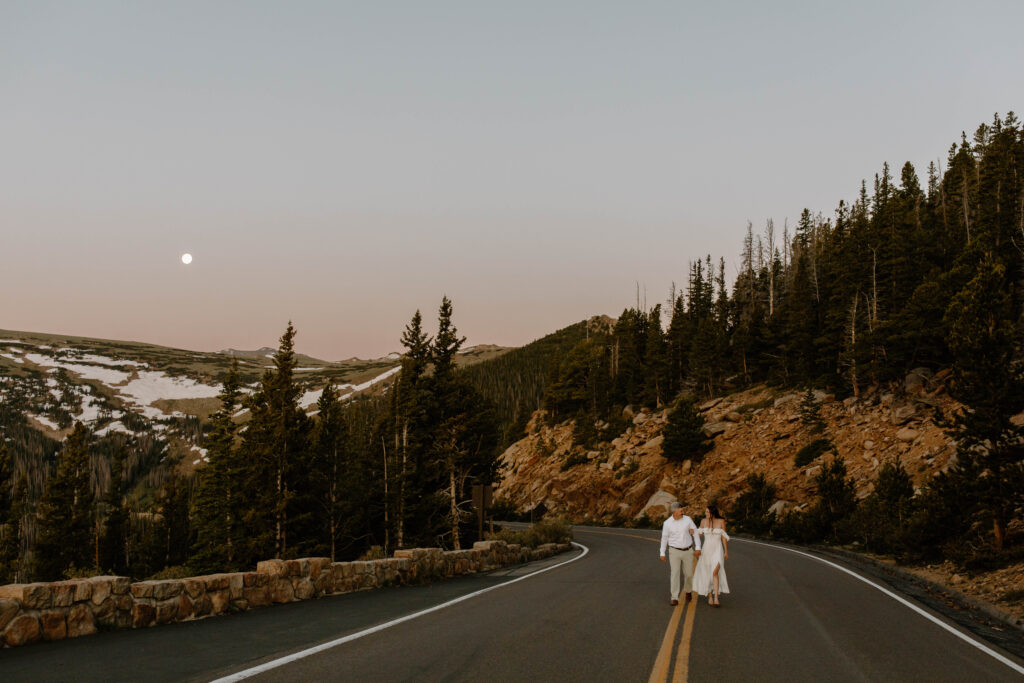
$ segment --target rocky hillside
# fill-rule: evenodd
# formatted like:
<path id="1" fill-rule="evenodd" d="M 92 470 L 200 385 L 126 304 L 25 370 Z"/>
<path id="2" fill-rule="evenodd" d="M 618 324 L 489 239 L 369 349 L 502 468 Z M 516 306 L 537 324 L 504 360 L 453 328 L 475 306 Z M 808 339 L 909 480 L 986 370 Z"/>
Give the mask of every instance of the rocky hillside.
<path id="1" fill-rule="evenodd" d="M 799 408 L 802 394 L 760 386 L 706 402 L 700 407 L 706 421 L 705 431 L 715 445 L 700 464 L 668 462 L 661 454 L 662 430 L 667 421 L 667 411 L 623 410 L 632 421 L 625 433 L 588 451 L 572 443 L 573 422 L 547 426 L 542 410 L 533 416 L 527 437 L 510 446 L 501 458 L 505 476 L 496 494 L 524 512 L 539 507 L 579 522 L 641 520 L 645 514 L 653 521 L 664 519 L 670 501 L 680 499 L 691 513 L 701 511 L 706 501 L 717 498 L 729 503 L 744 489 L 747 475 L 759 472 L 778 487 L 777 511 L 804 507 L 814 496 L 814 477 L 826 455 L 799 469 L 793 461 L 798 450 L 815 438 L 801 422 Z M 825 435 L 831 438 L 863 497 L 870 492 L 877 468 L 888 459 L 900 459 L 918 484 L 955 461 L 955 446 L 939 425 L 958 405 L 945 394 L 944 373 L 933 377 L 927 369 L 912 372 L 897 391 L 866 390 L 861 396 L 838 400 L 821 392 L 816 393 L 827 425 Z"/>

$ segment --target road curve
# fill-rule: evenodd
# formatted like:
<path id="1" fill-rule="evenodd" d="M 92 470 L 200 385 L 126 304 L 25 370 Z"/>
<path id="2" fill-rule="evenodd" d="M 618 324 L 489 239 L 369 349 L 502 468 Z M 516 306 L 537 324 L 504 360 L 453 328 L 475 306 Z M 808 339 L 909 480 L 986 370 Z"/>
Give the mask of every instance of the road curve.
<path id="1" fill-rule="evenodd" d="M 820 560 L 782 548 L 734 538 L 727 569 L 733 593 L 723 597 L 721 610 L 696 603 L 668 606 L 668 570 L 657 558 L 657 532 L 577 527 L 576 540 L 590 551 L 562 554 L 543 563 L 441 582 L 430 586 L 384 589 L 274 607 L 226 617 L 136 631 L 113 632 L 85 638 L 0 651 L 0 681 L 205 681 L 242 676 L 255 681 L 337 680 L 415 681 L 765 681 L 822 680 L 879 681 L 1024 681 L 1022 662 L 1001 651 L 986 652 L 870 584 Z"/>

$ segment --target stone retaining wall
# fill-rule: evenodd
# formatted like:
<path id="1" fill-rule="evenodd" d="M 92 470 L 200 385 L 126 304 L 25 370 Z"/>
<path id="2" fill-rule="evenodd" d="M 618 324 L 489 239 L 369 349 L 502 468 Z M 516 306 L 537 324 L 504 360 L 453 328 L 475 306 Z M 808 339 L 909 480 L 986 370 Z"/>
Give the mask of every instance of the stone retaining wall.
<path id="1" fill-rule="evenodd" d="M 259 562 L 255 572 L 224 573 L 178 579 L 133 582 L 128 577 L 102 576 L 48 583 L 14 584 L 0 586 L 0 640 L 4 647 L 90 635 L 101 629 L 139 628 L 198 619 L 256 608 L 381 587 L 421 583 L 545 558 L 570 548 L 570 544 L 548 544 L 532 549 L 499 541 L 481 541 L 470 550 L 446 551 L 436 548 L 398 550 L 391 559 L 333 563 L 327 558 L 275 559 Z"/>

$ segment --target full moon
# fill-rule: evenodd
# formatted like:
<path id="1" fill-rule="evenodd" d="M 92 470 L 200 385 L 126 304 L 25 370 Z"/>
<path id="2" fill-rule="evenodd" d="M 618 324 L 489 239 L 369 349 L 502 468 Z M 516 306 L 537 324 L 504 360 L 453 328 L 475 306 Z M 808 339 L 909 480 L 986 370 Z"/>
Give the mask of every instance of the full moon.
<path id="1" fill-rule="evenodd" d="M 186 265 L 190 264 L 192 261 L 192 256 L 190 253 L 186 253 L 181 256 L 181 262 Z"/>

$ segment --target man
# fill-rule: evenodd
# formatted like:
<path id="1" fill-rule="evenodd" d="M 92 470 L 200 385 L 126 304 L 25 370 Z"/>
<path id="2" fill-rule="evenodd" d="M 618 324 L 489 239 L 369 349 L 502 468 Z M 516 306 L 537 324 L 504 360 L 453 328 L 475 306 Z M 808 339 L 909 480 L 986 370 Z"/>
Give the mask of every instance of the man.
<path id="1" fill-rule="evenodd" d="M 683 588 L 688 602 L 692 599 L 692 581 L 694 566 L 694 558 L 700 556 L 701 543 L 697 528 L 692 519 L 684 513 L 680 503 L 673 501 L 670 505 L 670 516 L 663 524 L 660 551 L 660 560 L 669 562 L 670 572 L 670 585 L 671 597 L 670 604 L 674 606 L 678 604 L 680 589 L 680 567 L 685 575 Z"/>

